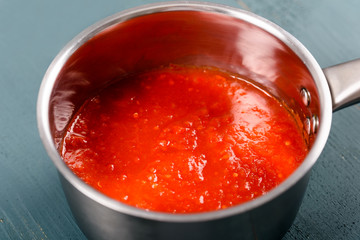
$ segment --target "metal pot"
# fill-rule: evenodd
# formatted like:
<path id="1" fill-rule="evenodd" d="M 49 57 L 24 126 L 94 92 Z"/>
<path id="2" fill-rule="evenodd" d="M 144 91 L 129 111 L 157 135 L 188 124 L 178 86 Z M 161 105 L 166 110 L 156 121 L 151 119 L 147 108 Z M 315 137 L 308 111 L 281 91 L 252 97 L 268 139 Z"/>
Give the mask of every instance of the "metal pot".
<path id="1" fill-rule="evenodd" d="M 292 224 L 302 200 L 308 182 L 310 171 L 323 149 L 330 131 L 332 112 L 359 100 L 360 92 L 360 81 L 356 81 L 356 76 L 360 76 L 360 60 L 322 70 L 316 61 L 303 45 L 287 32 L 267 20 L 248 12 L 216 4 L 189 2 L 170 2 L 144 6 L 121 12 L 105 19 L 88 28 L 72 40 L 58 55 L 50 65 L 44 77 L 38 96 L 37 113 L 39 132 L 48 154 L 56 166 L 69 204 L 80 227 L 87 237 L 93 239 L 280 239 Z M 202 65 L 210 65 L 247 76 L 263 86 L 276 97 L 287 103 L 297 115 L 310 148 L 310 152 L 299 168 L 284 182 L 268 193 L 249 202 L 223 210 L 193 214 L 171 214 L 148 211 L 132 207 L 114 200 L 102 194 L 81 181 L 66 165 L 61 158 L 57 149 L 67 125 L 74 113 L 88 96 L 107 85 L 129 73 L 153 68 L 171 63 Z"/>

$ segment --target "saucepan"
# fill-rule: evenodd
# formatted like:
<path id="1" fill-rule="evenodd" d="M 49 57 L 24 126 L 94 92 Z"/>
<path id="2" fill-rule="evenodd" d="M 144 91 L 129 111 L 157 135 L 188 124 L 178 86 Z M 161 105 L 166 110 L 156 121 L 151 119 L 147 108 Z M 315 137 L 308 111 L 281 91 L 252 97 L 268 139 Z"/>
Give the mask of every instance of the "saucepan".
<path id="1" fill-rule="evenodd" d="M 285 30 L 265 19 L 249 12 L 225 6 L 210 3 L 190 2 L 169 2 L 142 6 L 115 14 L 84 30 L 63 48 L 50 65 L 45 75 L 40 88 L 37 106 L 38 126 L 41 138 L 48 154 L 57 168 L 66 197 L 77 223 L 88 238 L 95 239 L 280 239 L 291 225 L 302 201 L 312 167 L 322 151 L 327 140 L 331 125 L 332 112 L 359 101 L 360 92 L 360 60 L 355 60 L 322 70 L 315 59 L 303 45 Z M 169 63 L 213 66 L 249 77 L 268 90 L 271 94 L 285 102 L 297 114 L 310 150 L 304 161 L 293 174 L 277 187 L 266 194 L 251 201 L 227 209 L 203 213 L 181 214 L 171 214 L 144 210 L 129 206 L 107 197 L 86 184 L 75 175 L 66 165 L 58 153 L 58 147 L 67 125 L 76 111 L 86 98 L 105 86 L 127 74 L 158 67 Z"/>

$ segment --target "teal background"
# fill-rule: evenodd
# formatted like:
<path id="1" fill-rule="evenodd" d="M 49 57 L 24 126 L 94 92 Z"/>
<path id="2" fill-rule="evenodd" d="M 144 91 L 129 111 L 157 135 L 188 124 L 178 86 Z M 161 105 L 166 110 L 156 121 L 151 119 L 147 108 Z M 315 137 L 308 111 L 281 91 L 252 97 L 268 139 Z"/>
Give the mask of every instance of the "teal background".
<path id="1" fill-rule="evenodd" d="M 55 167 L 48 157 L 39 138 L 36 123 L 36 103 L 38 90 L 44 73 L 52 60 L 65 44 L 86 27 L 109 15 L 128 8 L 152 2 L 143 0 L 74 1 L 68 0 L 57 1 L 43 0 L 0 0 L 0 239 L 86 239 L 74 221 L 62 191 Z M 283 239 L 360 239 L 360 105 L 355 105 L 333 114 L 332 129 L 326 147 L 312 171 L 310 182 L 301 208 L 293 225 Z M 360 0 L 271 0 L 219 0 L 215 2 L 251 11 L 276 23 L 298 38 L 310 51 L 318 61 L 322 68 L 360 57 Z"/>

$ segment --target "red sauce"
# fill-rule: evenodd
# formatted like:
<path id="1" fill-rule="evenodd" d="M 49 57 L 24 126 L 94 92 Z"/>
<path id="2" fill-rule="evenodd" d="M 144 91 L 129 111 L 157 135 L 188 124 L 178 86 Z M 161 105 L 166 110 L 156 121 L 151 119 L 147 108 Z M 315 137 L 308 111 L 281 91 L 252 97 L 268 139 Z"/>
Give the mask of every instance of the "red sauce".
<path id="1" fill-rule="evenodd" d="M 120 201 L 143 209 L 175 213 L 201 212 L 225 208 L 248 201 L 266 193 L 286 179 L 299 165 L 306 156 L 308 149 L 301 132 L 294 117 L 283 104 L 265 91 L 246 80 L 213 68 L 197 67 L 172 66 L 140 74 L 121 81 L 99 92 L 96 96 L 87 100 L 75 115 L 66 132 L 61 149 L 61 155 L 70 168 L 84 181 L 103 193 Z"/>

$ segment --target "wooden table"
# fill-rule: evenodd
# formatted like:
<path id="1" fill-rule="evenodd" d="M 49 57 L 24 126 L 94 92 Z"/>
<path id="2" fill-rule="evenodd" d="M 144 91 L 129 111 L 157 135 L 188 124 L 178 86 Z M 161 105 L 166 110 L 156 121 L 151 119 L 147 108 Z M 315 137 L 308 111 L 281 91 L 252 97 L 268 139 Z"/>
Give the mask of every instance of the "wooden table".
<path id="1" fill-rule="evenodd" d="M 76 1 L 66 0 L 58 1 L 36 0 L 29 1 L 11 0 L 2 0 L 0 4 L 0 230 L 0 239 L 86 239 L 74 221 L 63 194 L 56 170 L 46 153 L 38 135 L 35 116 L 37 95 L 42 78 L 49 64 L 63 46 L 84 28 L 109 15 L 125 9 L 153 1 L 137 0 L 130 1 L 120 0 L 97 1 L 93 2 L 80 0 Z M 294 223 L 284 239 L 360 239 L 360 106 L 356 105 L 334 113 L 331 133 L 324 151 L 313 169 L 309 187 L 300 210 Z M 310 50 L 322 67 L 325 67 L 360 57 L 360 1 L 356 0 L 339 1 L 335 0 L 268 0 L 216 0 L 215 2 L 249 10 L 273 21 L 294 35 Z"/>

